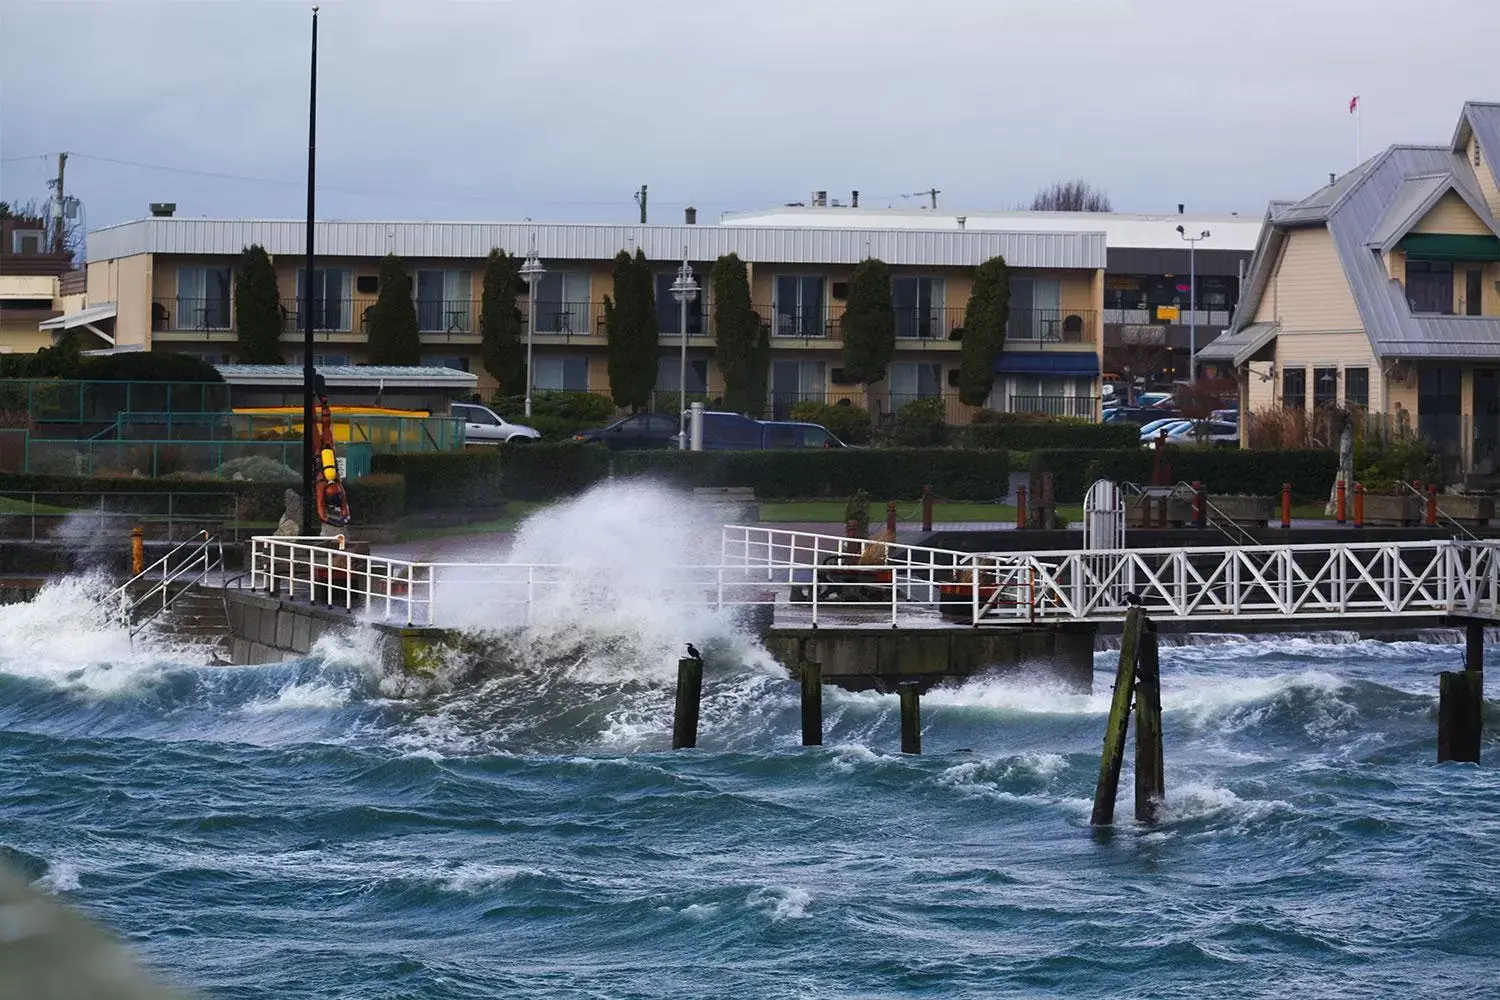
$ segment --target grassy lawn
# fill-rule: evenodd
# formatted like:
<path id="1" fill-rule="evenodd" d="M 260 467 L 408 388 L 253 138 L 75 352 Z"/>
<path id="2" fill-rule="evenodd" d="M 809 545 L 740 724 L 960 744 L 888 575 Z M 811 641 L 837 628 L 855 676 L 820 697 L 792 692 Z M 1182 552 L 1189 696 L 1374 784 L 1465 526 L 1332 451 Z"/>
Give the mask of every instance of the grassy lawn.
<path id="1" fill-rule="evenodd" d="M 41 503 L 36 504 L 34 508 L 30 499 L 24 499 L 0 496 L 0 514 L 29 514 L 33 512 L 46 515 L 58 515 L 72 513 L 74 509 Z"/>
<path id="2" fill-rule="evenodd" d="M 534 501 L 508 501 L 505 515 L 495 520 L 442 527 L 413 529 L 401 532 L 398 536 L 400 541 L 417 541 L 491 533 L 514 531 L 522 520 L 535 511 L 548 504 Z"/>

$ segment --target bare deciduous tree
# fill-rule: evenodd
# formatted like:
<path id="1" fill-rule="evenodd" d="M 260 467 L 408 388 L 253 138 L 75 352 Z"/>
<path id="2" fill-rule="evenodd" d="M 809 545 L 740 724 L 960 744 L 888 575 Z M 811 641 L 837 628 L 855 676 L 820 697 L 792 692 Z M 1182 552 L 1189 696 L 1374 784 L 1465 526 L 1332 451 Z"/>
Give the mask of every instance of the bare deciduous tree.
<path id="1" fill-rule="evenodd" d="M 1056 183 L 1038 192 L 1033 199 L 1031 205 L 1031 211 L 1056 211 L 1109 212 L 1113 210 L 1106 192 L 1096 189 L 1080 178 Z"/>

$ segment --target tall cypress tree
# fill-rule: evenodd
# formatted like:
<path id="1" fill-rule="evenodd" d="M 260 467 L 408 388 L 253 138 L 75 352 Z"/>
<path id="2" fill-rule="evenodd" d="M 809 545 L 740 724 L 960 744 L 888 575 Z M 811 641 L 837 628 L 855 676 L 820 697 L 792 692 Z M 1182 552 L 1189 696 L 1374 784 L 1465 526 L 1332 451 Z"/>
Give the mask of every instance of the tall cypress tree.
<path id="1" fill-rule="evenodd" d="M 871 385 L 884 379 L 895 352 L 895 316 L 892 301 L 891 275 L 888 266 L 880 259 L 868 258 L 857 265 L 851 277 L 846 308 L 842 321 L 843 342 L 842 361 L 845 378 L 851 383 L 863 383 L 866 387 L 867 400 L 873 393 Z"/>
<path id="2" fill-rule="evenodd" d="M 996 256 L 981 264 L 976 270 L 966 310 L 961 347 L 959 377 L 959 397 L 964 404 L 976 406 L 983 405 L 990 393 L 994 380 L 994 366 L 1003 349 L 1009 313 L 1010 292 L 1008 267 L 1003 257 Z"/>
<path id="3" fill-rule="evenodd" d="M 717 341 L 715 359 L 725 384 L 725 406 L 731 410 L 758 417 L 763 414 L 766 400 L 766 386 L 770 357 L 768 332 L 753 309 L 745 264 L 735 253 L 719 257 L 712 269 L 713 317 Z"/>
<path id="4" fill-rule="evenodd" d="M 284 324 L 276 275 L 270 257 L 261 245 L 252 245 L 244 248 L 236 272 L 234 294 L 235 326 L 241 362 L 251 364 L 273 364 L 282 362 L 280 339 Z"/>
<path id="5" fill-rule="evenodd" d="M 379 295 L 369 314 L 368 339 L 371 364 L 378 365 L 415 366 L 421 362 L 421 345 L 418 320 L 409 277 L 401 260 L 394 254 L 388 254 L 382 261 L 380 269 Z"/>
<path id="6" fill-rule="evenodd" d="M 523 317 L 516 300 L 521 284 L 518 259 L 495 247 L 489 254 L 484 275 L 479 325 L 482 344 L 483 364 L 490 375 L 498 382 L 500 395 L 524 395 L 526 383 L 525 356 L 521 336 Z"/>
<path id="7" fill-rule="evenodd" d="M 638 248 L 634 256 L 623 250 L 616 255 L 613 271 L 615 296 L 604 299 L 608 357 L 608 372 L 612 396 L 616 405 L 638 410 L 649 407 L 656 380 L 659 335 L 652 272 L 643 252 Z"/>

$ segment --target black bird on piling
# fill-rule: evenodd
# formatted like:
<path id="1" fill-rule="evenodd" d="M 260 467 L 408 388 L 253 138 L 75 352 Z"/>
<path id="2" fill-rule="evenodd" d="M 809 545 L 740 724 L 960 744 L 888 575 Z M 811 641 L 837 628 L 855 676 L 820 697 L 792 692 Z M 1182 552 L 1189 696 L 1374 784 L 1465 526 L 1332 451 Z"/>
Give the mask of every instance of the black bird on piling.
<path id="1" fill-rule="evenodd" d="M 702 655 L 698 649 L 690 642 L 686 644 L 688 654 L 691 658 L 700 660 L 702 659 Z"/>

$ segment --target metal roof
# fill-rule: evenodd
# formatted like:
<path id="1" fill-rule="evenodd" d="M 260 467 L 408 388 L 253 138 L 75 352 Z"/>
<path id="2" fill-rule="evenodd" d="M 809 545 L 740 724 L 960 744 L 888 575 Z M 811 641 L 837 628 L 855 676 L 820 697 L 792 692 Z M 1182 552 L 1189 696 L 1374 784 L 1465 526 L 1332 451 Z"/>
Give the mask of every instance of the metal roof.
<path id="1" fill-rule="evenodd" d="M 445 367 L 409 366 L 316 366 L 330 387 L 416 388 L 447 388 L 470 389 L 478 383 L 477 375 Z M 301 365 L 279 364 L 254 365 L 250 364 L 224 364 L 215 366 L 225 382 L 234 385 L 303 385 L 304 370 Z"/>
<path id="2" fill-rule="evenodd" d="M 117 313 L 117 304 L 113 302 L 105 302 L 76 312 L 67 314 L 43 321 L 39 325 L 39 330 L 60 330 L 71 329 L 115 318 Z"/>
<path id="3" fill-rule="evenodd" d="M 1326 223 L 1366 333 L 1377 356 L 1411 356 L 1457 359 L 1500 359 L 1500 317 L 1468 317 L 1414 314 L 1405 298 L 1401 283 L 1389 276 L 1380 252 L 1414 224 L 1448 190 L 1454 190 L 1494 233 L 1500 231 L 1482 196 L 1469 159 L 1447 147 L 1392 146 L 1311 196 L 1283 209 L 1272 203 L 1267 227 L 1252 263 L 1249 283 L 1226 335 L 1235 336 L 1248 331 L 1289 229 Z M 1465 106 L 1470 119 L 1487 119 L 1492 116 L 1471 113 L 1474 106 Z M 1500 129 L 1500 113 L 1491 117 Z"/>
<path id="4" fill-rule="evenodd" d="M 524 256 L 534 241 L 537 253 L 545 259 L 608 260 L 621 250 L 641 248 L 651 260 L 680 261 L 685 247 L 690 261 L 712 261 L 731 251 L 750 263 L 801 264 L 853 264 L 872 256 L 902 266 L 975 266 L 999 254 L 1014 268 L 1104 269 L 1106 246 L 1104 232 L 1035 232 L 1018 229 L 975 231 L 728 226 L 654 226 L 553 223 L 387 222 L 325 222 L 315 224 L 314 251 L 322 256 L 379 257 L 391 252 L 408 259 L 482 259 L 495 247 Z M 273 255 L 305 254 L 305 223 L 294 221 L 149 218 L 95 230 L 88 238 L 89 260 L 95 261 L 143 254 L 237 255 L 248 245 L 259 244 Z"/>
<path id="5" fill-rule="evenodd" d="M 1259 217 L 1221 214 L 995 211 L 969 213 L 912 209 L 786 206 L 759 212 L 725 214 L 721 224 L 728 227 L 768 226 L 802 228 L 892 229 L 954 231 L 1024 231 L 1064 233 L 1103 232 L 1109 249 L 1173 249 L 1186 247 L 1175 227 L 1182 225 L 1192 232 L 1208 230 L 1211 235 L 1197 246 L 1199 250 L 1250 251 L 1254 246 L 1262 223 Z"/>
<path id="6" fill-rule="evenodd" d="M 1274 323 L 1262 323 L 1249 326 L 1233 334 L 1223 334 L 1198 351 L 1196 356 L 1197 360 L 1227 360 L 1237 366 L 1249 360 L 1276 336 L 1277 328 Z"/>

